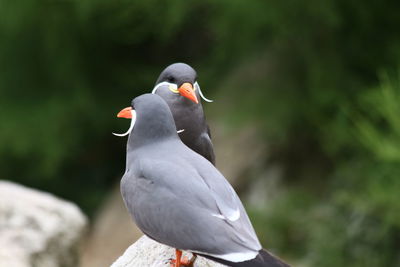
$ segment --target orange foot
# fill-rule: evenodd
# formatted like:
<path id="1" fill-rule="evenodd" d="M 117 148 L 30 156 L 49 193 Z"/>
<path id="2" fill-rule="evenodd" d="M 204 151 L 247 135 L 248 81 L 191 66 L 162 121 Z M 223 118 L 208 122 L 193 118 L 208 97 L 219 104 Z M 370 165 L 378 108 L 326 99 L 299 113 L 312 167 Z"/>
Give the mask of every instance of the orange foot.
<path id="1" fill-rule="evenodd" d="M 181 258 L 182 256 L 182 251 L 178 250 L 176 250 L 176 259 L 171 259 L 170 263 L 171 263 L 170 267 L 180 267 L 182 266 L 193 267 L 194 262 L 197 256 L 195 254 L 189 261 L 188 257 L 184 256 L 186 257 Z"/>

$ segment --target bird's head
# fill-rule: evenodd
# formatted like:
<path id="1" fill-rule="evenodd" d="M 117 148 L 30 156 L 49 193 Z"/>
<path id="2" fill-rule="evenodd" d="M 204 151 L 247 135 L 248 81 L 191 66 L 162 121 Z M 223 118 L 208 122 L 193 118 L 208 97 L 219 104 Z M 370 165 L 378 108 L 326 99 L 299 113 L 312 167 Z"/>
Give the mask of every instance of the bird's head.
<path id="1" fill-rule="evenodd" d="M 133 99 L 130 107 L 123 108 L 117 115 L 118 118 L 122 118 L 131 119 L 131 123 L 127 132 L 120 134 L 112 133 L 117 136 L 125 136 L 131 133 L 134 128 L 140 128 L 136 132 L 136 136 L 141 134 L 148 137 L 155 136 L 159 137 L 164 134 L 168 136 L 173 132 L 177 134 L 175 123 L 171 112 L 167 104 L 160 96 L 153 94 L 144 94 Z"/>
<path id="2" fill-rule="evenodd" d="M 195 70 L 190 66 L 184 63 L 176 63 L 171 65 L 170 65 L 162 71 L 160 75 L 152 92 L 154 94 L 164 95 L 168 94 L 168 96 L 183 97 L 189 99 L 197 104 L 199 103 L 197 95 L 198 90 L 198 95 L 208 102 L 212 102 L 213 101 L 204 97 L 202 93 L 199 85 L 197 81 L 197 74 Z"/>

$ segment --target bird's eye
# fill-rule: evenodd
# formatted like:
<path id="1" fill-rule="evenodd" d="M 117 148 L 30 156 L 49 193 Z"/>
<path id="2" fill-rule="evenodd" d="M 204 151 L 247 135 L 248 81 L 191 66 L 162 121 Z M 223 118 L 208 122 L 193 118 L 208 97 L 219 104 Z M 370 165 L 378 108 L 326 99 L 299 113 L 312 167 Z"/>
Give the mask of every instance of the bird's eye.
<path id="1" fill-rule="evenodd" d="M 170 91 L 172 91 L 174 93 L 179 93 L 178 88 L 176 84 L 169 84 L 169 87 L 168 87 Z"/>
<path id="2" fill-rule="evenodd" d="M 167 78 L 168 82 L 172 82 L 171 83 L 175 82 L 175 78 L 171 76 Z"/>

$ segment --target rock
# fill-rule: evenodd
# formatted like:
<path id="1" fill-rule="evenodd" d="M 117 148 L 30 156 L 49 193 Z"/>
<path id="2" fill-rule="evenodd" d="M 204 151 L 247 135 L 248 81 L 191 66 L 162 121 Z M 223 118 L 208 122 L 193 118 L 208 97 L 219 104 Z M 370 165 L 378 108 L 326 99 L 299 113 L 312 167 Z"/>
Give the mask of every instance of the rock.
<path id="1" fill-rule="evenodd" d="M 76 205 L 57 198 L 50 194 L 31 189 L 6 181 L 0 181 L 0 266 L 27 267 L 61 267 L 78 266 L 78 256 L 79 244 L 87 222 L 86 218 Z"/>
<path id="2" fill-rule="evenodd" d="M 170 266 L 170 259 L 175 258 L 175 249 L 156 242 L 145 236 L 142 236 L 139 240 L 129 247 L 121 257 L 110 266 L 113 267 L 139 267 L 143 266 L 156 267 Z M 223 267 L 225 266 L 199 256 L 195 262 L 194 267 Z M 184 252 L 184 256 L 191 258 L 192 254 Z"/>

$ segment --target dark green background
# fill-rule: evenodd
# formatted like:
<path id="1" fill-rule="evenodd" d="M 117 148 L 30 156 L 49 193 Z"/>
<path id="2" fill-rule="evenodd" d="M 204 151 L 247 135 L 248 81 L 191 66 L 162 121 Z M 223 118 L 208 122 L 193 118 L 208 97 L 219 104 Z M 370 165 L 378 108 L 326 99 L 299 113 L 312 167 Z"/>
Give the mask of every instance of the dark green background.
<path id="1" fill-rule="evenodd" d="M 129 104 L 131 98 L 151 89 L 160 71 L 171 62 L 183 61 L 197 68 L 201 85 L 208 97 L 228 95 L 232 108 L 224 110 L 226 120 L 238 127 L 245 127 L 247 121 L 257 121 L 265 139 L 271 146 L 273 157 L 268 161 L 284 165 L 283 190 L 268 213 L 249 208 L 263 243 L 275 248 L 278 254 L 301 266 L 400 266 L 400 71 L 400 1 L 313 0 L 305 1 L 244 1 L 232 0 L 210 1 L 171 1 L 38 0 L 0 0 L 0 177 L 45 190 L 75 202 L 89 215 L 93 214 L 106 193 L 118 180 L 124 169 L 125 140 L 113 137 L 109 132 L 126 128 L 126 121 L 115 120 L 115 113 Z M 219 110 L 214 103 L 213 111 Z"/>

